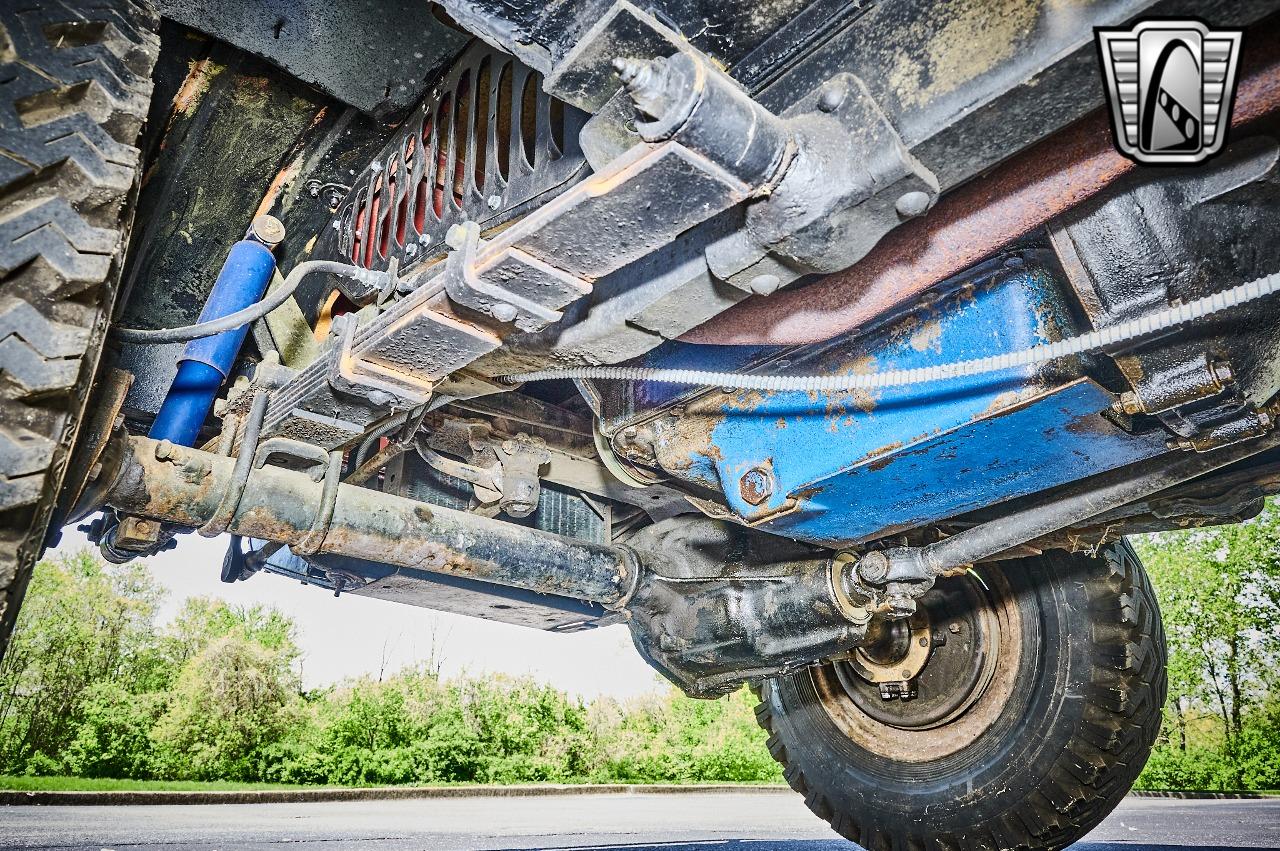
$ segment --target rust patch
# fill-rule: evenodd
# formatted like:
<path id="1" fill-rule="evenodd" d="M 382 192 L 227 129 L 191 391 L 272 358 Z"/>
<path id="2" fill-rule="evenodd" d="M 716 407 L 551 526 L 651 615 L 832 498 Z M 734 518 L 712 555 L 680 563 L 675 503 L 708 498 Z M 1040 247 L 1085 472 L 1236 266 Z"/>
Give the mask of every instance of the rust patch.
<path id="1" fill-rule="evenodd" d="M 727 410 L 754 412 L 762 406 L 773 393 L 757 390 L 747 390 L 721 396 L 721 407 Z"/>
<path id="2" fill-rule="evenodd" d="M 174 115 L 180 114 L 191 118 L 214 78 L 223 71 L 224 67 L 216 64 L 207 59 L 190 62 L 188 74 L 172 101 Z"/>
<path id="3" fill-rule="evenodd" d="M 936 319 L 924 321 L 915 332 L 910 335 L 909 342 L 910 346 L 917 352 L 923 352 L 931 350 L 937 353 L 941 353 L 942 349 L 941 343 L 942 327 L 940 320 Z"/>
<path id="4" fill-rule="evenodd" d="M 267 214 L 273 209 L 280 194 L 286 186 L 294 180 L 298 174 L 301 166 L 301 161 L 294 160 L 276 174 L 263 197 L 254 215 L 258 216 Z"/>

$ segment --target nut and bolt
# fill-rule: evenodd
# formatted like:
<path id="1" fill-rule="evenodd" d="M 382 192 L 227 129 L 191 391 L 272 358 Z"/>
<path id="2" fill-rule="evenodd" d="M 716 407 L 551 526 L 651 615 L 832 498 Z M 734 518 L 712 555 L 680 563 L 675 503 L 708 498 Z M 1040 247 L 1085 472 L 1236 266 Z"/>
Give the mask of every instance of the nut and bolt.
<path id="1" fill-rule="evenodd" d="M 906 219 L 918 217 L 927 211 L 931 200 L 929 195 L 922 191 L 917 190 L 904 193 L 896 200 L 895 209 L 900 217 Z"/>
<path id="2" fill-rule="evenodd" d="M 1235 381 L 1235 374 L 1230 364 L 1224 361 L 1214 361 L 1209 365 L 1210 372 L 1220 389 Z"/>
<path id="3" fill-rule="evenodd" d="M 951 634 L 959 634 L 961 631 L 961 627 L 959 623 L 953 622 L 948 624 L 948 629 Z"/>
<path id="4" fill-rule="evenodd" d="M 500 322 L 504 323 L 513 321 L 516 317 L 518 312 L 516 307 L 508 303 L 502 302 L 493 305 L 490 312 L 493 317 Z"/>
<path id="5" fill-rule="evenodd" d="M 1129 415 L 1136 415 L 1144 412 L 1145 407 L 1140 397 L 1133 391 L 1124 391 L 1119 397 L 1113 405 L 1113 409 L 1117 412 Z"/>
<path id="6" fill-rule="evenodd" d="M 768 500 L 774 489 L 773 475 L 768 469 L 758 467 L 750 470 L 740 478 L 740 493 L 743 500 L 752 505 L 760 505 Z"/>

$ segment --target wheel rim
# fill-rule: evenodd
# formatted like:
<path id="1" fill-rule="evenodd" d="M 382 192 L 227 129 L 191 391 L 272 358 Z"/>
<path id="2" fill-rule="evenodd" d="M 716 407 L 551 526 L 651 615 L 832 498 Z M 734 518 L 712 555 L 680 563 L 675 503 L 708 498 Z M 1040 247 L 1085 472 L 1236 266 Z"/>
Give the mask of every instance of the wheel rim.
<path id="1" fill-rule="evenodd" d="M 941 584 L 921 598 L 918 613 L 910 621 L 884 625 L 865 645 L 846 658 L 810 671 L 821 705 L 851 741 L 869 751 L 901 761 L 926 761 L 944 757 L 969 745 L 999 718 L 1012 693 L 1022 652 L 1022 622 L 1015 599 L 999 571 L 971 572 Z"/>

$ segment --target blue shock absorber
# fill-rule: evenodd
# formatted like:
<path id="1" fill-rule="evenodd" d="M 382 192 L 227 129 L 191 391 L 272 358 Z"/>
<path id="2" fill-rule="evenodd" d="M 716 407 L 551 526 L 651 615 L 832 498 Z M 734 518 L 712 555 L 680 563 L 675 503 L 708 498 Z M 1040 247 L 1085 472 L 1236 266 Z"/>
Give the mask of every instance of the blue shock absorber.
<path id="1" fill-rule="evenodd" d="M 178 371 L 149 432 L 149 438 L 186 446 L 194 445 L 222 384 L 229 374 L 250 327 L 246 325 L 235 329 L 192 341 L 186 346 L 178 363 Z M 220 318 L 249 306 L 262 299 L 276 268 L 271 248 L 283 238 L 283 225 L 270 216 L 259 216 L 254 222 L 246 238 L 233 245 L 199 317 L 200 322 Z"/>

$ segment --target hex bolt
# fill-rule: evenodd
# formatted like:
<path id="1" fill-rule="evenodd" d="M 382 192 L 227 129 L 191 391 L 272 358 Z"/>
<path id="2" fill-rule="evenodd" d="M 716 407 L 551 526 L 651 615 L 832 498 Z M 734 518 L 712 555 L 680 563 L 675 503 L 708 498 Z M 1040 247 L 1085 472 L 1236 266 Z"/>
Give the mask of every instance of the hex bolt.
<path id="1" fill-rule="evenodd" d="M 499 321 L 505 323 L 513 321 L 516 317 L 518 312 L 516 307 L 506 302 L 492 305 L 491 313 L 494 318 Z"/>
<path id="2" fill-rule="evenodd" d="M 1235 381 L 1235 374 L 1230 364 L 1224 361 L 1213 361 L 1210 365 L 1210 371 L 1212 376 L 1221 388 Z"/>
<path id="3" fill-rule="evenodd" d="M 904 193 L 896 200 L 895 209 L 899 216 L 905 219 L 917 217 L 923 214 L 928 209 L 930 202 L 930 196 L 922 191 L 916 190 Z"/>
<path id="4" fill-rule="evenodd" d="M 1145 407 L 1141 399 L 1135 391 L 1124 391 L 1118 398 L 1113 407 L 1117 412 L 1129 415 L 1136 415 L 1144 412 Z"/>
<path id="5" fill-rule="evenodd" d="M 959 623 L 953 622 L 948 625 L 948 629 L 950 633 L 955 634 L 959 634 L 961 631 L 961 627 Z"/>
<path id="6" fill-rule="evenodd" d="M 912 677 L 910 670 L 904 668 L 901 672 L 904 682 L 909 681 Z"/>
<path id="7" fill-rule="evenodd" d="M 831 81 L 822 88 L 818 100 L 818 108 L 824 112 L 833 112 L 841 107 L 847 98 L 847 89 L 843 83 Z"/>
<path id="8" fill-rule="evenodd" d="M 370 391 L 367 398 L 372 405 L 376 407 L 384 407 L 390 404 L 393 400 L 391 394 L 382 390 L 375 389 Z"/>
<path id="9" fill-rule="evenodd" d="M 495 194 L 489 196 L 486 202 L 488 207 L 492 210 L 497 210 L 501 207 L 502 201 L 502 196 Z"/>
<path id="10" fill-rule="evenodd" d="M 930 643 L 930 639 L 926 637 L 922 637 L 918 640 L 918 644 L 922 647 L 928 647 Z"/>
<path id="11" fill-rule="evenodd" d="M 155 458 L 162 461 L 167 460 L 172 457 L 175 446 L 171 441 L 165 439 L 158 442 L 155 447 Z"/>
<path id="12" fill-rule="evenodd" d="M 886 580 L 889 574 L 890 564 L 888 556 L 883 551 L 873 551 L 865 554 L 859 561 L 857 565 L 857 574 L 862 581 L 871 584 L 878 584 Z"/>
<path id="13" fill-rule="evenodd" d="M 767 501 L 773 491 L 773 475 L 766 469 L 759 467 L 750 470 L 740 478 L 740 493 L 744 501 L 752 505 L 759 505 Z"/>

